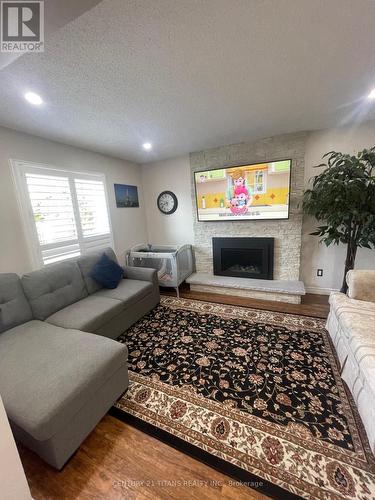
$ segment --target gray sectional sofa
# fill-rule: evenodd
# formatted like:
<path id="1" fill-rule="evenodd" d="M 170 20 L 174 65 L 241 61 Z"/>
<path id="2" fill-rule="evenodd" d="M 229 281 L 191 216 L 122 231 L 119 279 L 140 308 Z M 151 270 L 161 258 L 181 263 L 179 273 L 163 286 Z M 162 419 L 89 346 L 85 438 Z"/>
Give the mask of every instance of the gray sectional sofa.
<path id="1" fill-rule="evenodd" d="M 90 271 L 103 252 L 82 256 L 78 260 L 55 264 L 25 275 L 21 279 L 15 274 L 0 274 L 0 391 L 15 437 L 53 466 L 60 469 L 117 399 L 126 391 L 128 384 L 127 353 L 126 346 L 113 340 L 150 310 L 157 305 L 160 299 L 156 270 L 124 267 L 124 278 L 115 290 L 104 289 L 89 276 Z M 113 249 L 106 249 L 105 253 L 112 259 L 116 260 Z"/>

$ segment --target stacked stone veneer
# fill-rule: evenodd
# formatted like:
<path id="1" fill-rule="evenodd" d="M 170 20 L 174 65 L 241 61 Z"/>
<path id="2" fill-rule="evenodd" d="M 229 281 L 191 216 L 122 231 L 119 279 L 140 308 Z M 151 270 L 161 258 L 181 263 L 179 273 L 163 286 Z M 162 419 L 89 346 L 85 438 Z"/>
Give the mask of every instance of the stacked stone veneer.
<path id="1" fill-rule="evenodd" d="M 304 189 L 304 161 L 307 133 L 296 133 L 277 136 L 250 143 L 241 143 L 207 150 L 190 154 L 193 208 L 196 267 L 198 272 L 213 272 L 212 251 L 212 237 L 275 237 L 274 279 L 298 280 L 300 272 L 300 262 L 302 219 L 302 197 Z M 194 181 L 194 172 L 204 170 L 248 164 L 275 161 L 285 159 L 292 159 L 290 209 L 288 220 L 249 221 L 197 222 Z"/>

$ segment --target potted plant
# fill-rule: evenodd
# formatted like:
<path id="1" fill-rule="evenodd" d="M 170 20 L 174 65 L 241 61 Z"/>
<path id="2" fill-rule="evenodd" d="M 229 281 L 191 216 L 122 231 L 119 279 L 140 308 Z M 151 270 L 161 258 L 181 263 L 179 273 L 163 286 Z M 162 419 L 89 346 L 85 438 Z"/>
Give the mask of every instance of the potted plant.
<path id="1" fill-rule="evenodd" d="M 332 151 L 322 157 L 328 158 L 327 163 L 322 163 L 316 167 L 326 167 L 324 171 L 312 179 L 312 188 L 305 191 L 303 202 L 304 213 L 315 217 L 317 221 L 322 223 L 312 235 L 320 236 L 322 241 L 327 245 L 343 243 L 347 245 L 347 250 L 342 288 L 343 293 L 347 292 L 346 274 L 349 270 L 354 268 L 355 260 L 358 247 L 375 248 L 375 146 L 369 150 L 363 150 L 355 156 Z"/>

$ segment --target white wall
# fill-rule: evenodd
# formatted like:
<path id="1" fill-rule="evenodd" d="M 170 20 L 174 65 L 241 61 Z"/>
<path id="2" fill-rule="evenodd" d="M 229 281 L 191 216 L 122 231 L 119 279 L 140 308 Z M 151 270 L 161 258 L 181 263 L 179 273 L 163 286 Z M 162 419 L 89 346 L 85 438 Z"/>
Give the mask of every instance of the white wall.
<path id="1" fill-rule="evenodd" d="M 328 293 L 332 290 L 341 288 L 346 252 L 346 246 L 342 245 L 326 247 L 325 244 L 319 244 L 319 238 L 309 235 L 315 228 L 317 224 L 315 220 L 305 217 L 303 228 L 301 258 L 301 278 L 309 292 Z M 351 154 L 355 154 L 362 149 L 371 147 L 375 145 L 375 121 L 370 121 L 354 128 L 349 127 L 317 131 L 310 134 L 306 145 L 305 166 L 305 182 L 306 188 L 311 177 L 320 173 L 322 169 L 312 168 L 316 165 L 322 163 L 322 156 L 326 153 L 333 150 Z M 357 255 L 355 267 L 359 269 L 375 269 L 375 250 L 359 249 Z M 323 277 L 316 277 L 316 271 L 319 267 L 323 269 Z"/>
<path id="2" fill-rule="evenodd" d="M 40 138 L 0 127 L 0 267 L 0 272 L 16 272 L 20 274 L 32 270 L 32 264 L 23 228 L 10 166 L 9 159 L 14 159 L 44 163 L 70 170 L 101 172 L 106 175 L 106 179 L 116 254 L 122 259 L 125 250 L 129 247 L 140 242 L 147 240 L 146 222 L 141 181 L 141 167 L 135 164 Z M 138 186 L 140 202 L 140 208 L 116 208 L 113 183 L 129 184 Z"/>
<path id="3" fill-rule="evenodd" d="M 5 411 L 2 400 L 0 395 L 0 472 L 1 498 L 4 500 L 32 500 L 30 492 L 18 452 Z"/>
<path id="4" fill-rule="evenodd" d="M 148 242 L 154 244 L 194 244 L 192 209 L 192 203 L 190 187 L 190 165 L 189 156 L 181 157 L 147 164 L 142 166 L 142 174 L 148 233 Z M 175 193 L 178 199 L 178 209 L 174 214 L 166 215 L 162 214 L 157 207 L 157 198 L 160 193 L 165 190 L 169 190 Z"/>

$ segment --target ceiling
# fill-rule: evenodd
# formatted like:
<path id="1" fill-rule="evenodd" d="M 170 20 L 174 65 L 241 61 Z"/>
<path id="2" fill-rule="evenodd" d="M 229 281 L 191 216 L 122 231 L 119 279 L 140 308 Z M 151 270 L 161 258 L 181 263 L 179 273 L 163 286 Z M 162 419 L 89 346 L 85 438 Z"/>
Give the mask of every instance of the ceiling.
<path id="1" fill-rule="evenodd" d="M 141 163 L 158 160 L 212 147 L 284 133 L 358 123 L 375 117 L 375 102 L 365 98 L 375 83 L 375 2 L 370 0 L 105 0 L 101 2 L 84 0 L 85 7 L 65 16 L 66 23 L 60 21 L 61 11 L 46 17 L 46 46 L 43 54 L 27 54 L 10 61 L 0 72 L 0 125 Z M 40 107 L 32 107 L 22 97 L 29 90 L 39 93 L 46 103 Z M 142 142 L 153 142 L 152 152 L 142 151 Z M 52 0 L 46 0 L 46 12 L 51 8 Z"/>

